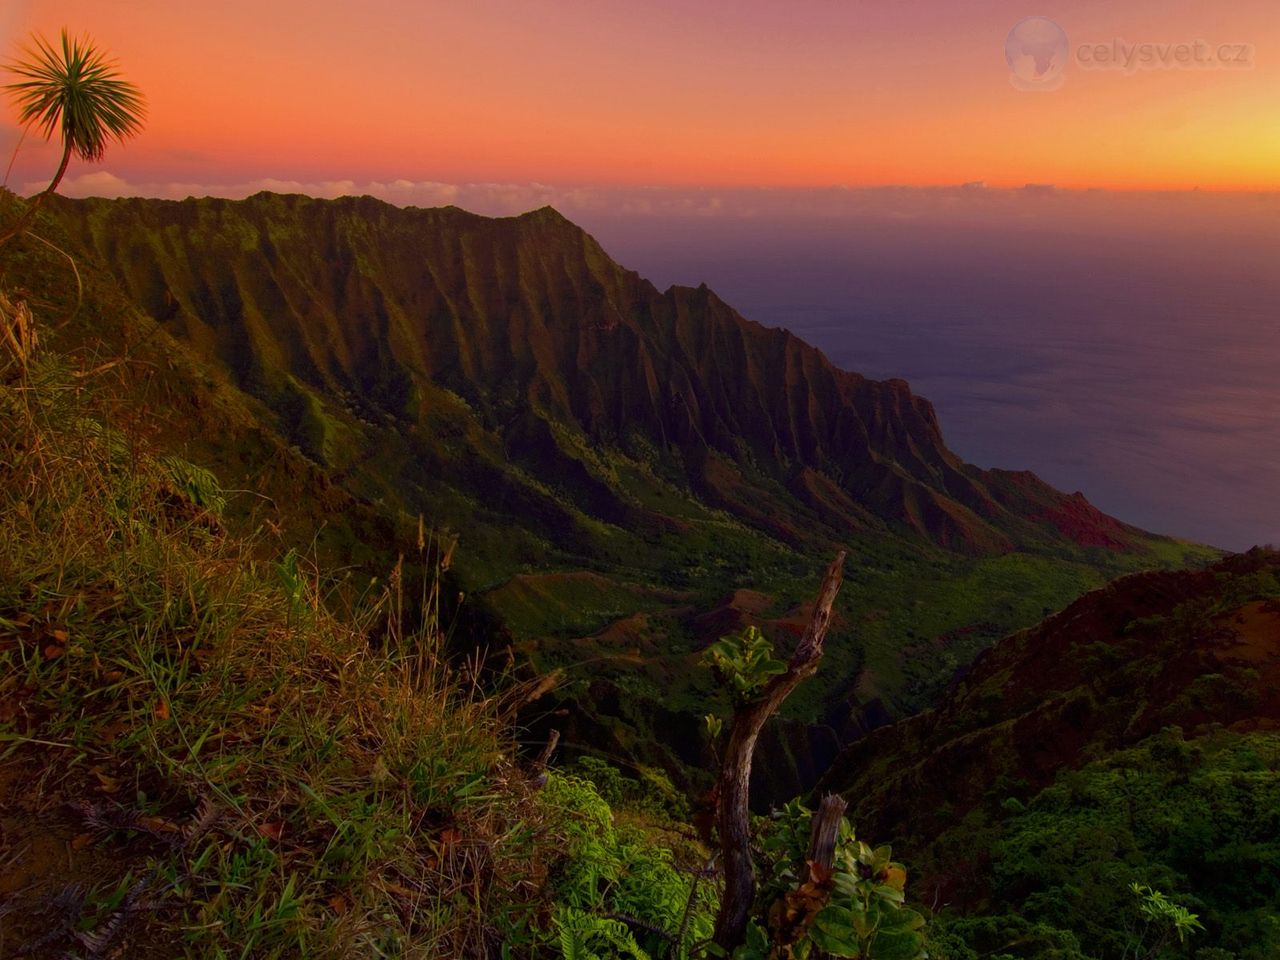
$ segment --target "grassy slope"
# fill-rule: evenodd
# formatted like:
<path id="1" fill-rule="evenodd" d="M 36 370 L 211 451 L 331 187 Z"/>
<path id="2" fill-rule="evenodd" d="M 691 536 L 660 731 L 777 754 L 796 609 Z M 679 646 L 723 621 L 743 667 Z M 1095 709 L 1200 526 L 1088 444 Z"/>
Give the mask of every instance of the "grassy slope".
<path id="1" fill-rule="evenodd" d="M 446 659 L 438 616 L 407 633 L 400 612 L 416 587 L 398 564 L 384 586 L 357 593 L 290 553 L 264 561 L 272 547 L 235 537 L 226 528 L 227 495 L 211 474 L 157 447 L 148 413 L 115 401 L 123 370 L 86 355 L 37 350 L 21 362 L 0 350 L 0 838 L 0 955 L 186 957 L 488 956 L 506 941 L 522 956 L 551 949 L 564 926 L 613 909 L 639 914 L 658 931 L 678 929 L 690 886 L 643 817 L 617 826 L 589 783 L 553 773 L 545 789 L 516 764 L 511 711 L 534 693 L 528 684 L 490 676 L 483 690 L 467 666 Z M 705 936 L 711 905 L 705 893 L 697 900 L 690 930 Z M 418 567 L 440 570 L 444 557 L 429 544 L 419 545 Z M 440 580 L 423 587 L 418 607 L 437 611 Z"/>
<path id="2" fill-rule="evenodd" d="M 12 856 L 0 892 L 23 895 L 6 924 L 6 950 L 47 937 L 46 950 L 64 949 L 78 933 L 119 944 L 170 944 L 158 954 L 257 956 L 295 947 L 318 956 L 411 943 L 465 946 L 482 934 L 492 904 L 479 902 L 468 919 L 447 902 L 471 869 L 442 862 L 442 830 L 485 831 L 491 808 L 467 801 L 509 770 L 510 747 L 496 705 L 447 677 L 435 635 L 383 636 L 383 653 L 369 643 L 374 624 L 386 620 L 391 593 L 370 597 L 351 620 L 324 613 L 310 573 L 254 560 L 250 546 L 223 532 L 217 483 L 182 460 L 154 456 L 116 409 L 96 405 L 85 393 L 93 382 L 80 365 L 47 356 L 19 379 L 8 366 L 0 376 L 0 544 L 0 656 L 3 660 L 3 821 Z"/>

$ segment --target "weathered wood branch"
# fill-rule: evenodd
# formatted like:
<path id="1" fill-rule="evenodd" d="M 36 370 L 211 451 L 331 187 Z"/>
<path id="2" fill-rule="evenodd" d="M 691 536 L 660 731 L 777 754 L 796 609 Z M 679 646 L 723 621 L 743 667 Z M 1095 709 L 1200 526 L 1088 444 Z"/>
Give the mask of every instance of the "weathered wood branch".
<path id="1" fill-rule="evenodd" d="M 718 780 L 717 824 L 723 857 L 725 890 L 716 922 L 714 941 L 724 950 L 731 951 L 743 941 L 756 889 L 754 868 L 750 850 L 748 795 L 753 753 L 762 726 L 801 682 L 815 673 L 823 654 L 823 645 L 832 615 L 832 608 L 842 580 L 845 552 L 841 550 L 826 572 L 809 623 L 784 673 L 774 676 L 756 697 L 735 709 Z"/>
<path id="2" fill-rule="evenodd" d="M 560 730 L 552 729 L 549 734 L 548 741 L 532 768 L 532 777 L 530 783 L 534 790 L 540 790 L 548 781 L 547 767 L 560 739 Z"/>
<path id="3" fill-rule="evenodd" d="M 535 769 L 540 770 L 546 768 L 558 744 L 560 737 L 560 731 L 556 729 L 552 729 L 549 733 L 548 740 L 535 764 Z"/>
<path id="4" fill-rule="evenodd" d="M 835 851 L 839 836 L 840 825 L 848 802 L 840 795 L 828 794 L 821 799 L 818 809 L 811 818 L 811 837 L 807 860 L 816 864 L 825 871 L 829 871 L 833 868 Z"/>

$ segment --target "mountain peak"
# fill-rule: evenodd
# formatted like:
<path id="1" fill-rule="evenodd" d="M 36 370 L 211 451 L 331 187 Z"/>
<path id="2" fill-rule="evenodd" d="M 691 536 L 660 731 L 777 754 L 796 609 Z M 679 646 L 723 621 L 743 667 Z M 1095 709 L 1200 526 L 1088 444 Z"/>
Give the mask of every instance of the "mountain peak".
<path id="1" fill-rule="evenodd" d="M 579 229 L 578 225 L 574 223 L 557 210 L 554 206 L 548 204 L 518 215 L 516 219 L 523 220 L 552 222 L 571 225 Z"/>

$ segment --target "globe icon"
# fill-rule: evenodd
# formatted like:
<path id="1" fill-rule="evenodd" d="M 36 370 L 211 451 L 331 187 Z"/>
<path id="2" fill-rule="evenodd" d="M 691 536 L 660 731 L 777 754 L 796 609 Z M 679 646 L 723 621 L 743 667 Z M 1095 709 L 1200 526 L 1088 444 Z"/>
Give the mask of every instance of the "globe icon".
<path id="1" fill-rule="evenodd" d="M 1017 89 L 1043 91 L 1056 89 L 1061 86 L 1068 55 L 1068 42 L 1066 34 L 1055 21 L 1043 17 L 1027 17 L 1013 26 L 1005 40 L 1005 55 L 1010 71 L 1010 80 Z"/>

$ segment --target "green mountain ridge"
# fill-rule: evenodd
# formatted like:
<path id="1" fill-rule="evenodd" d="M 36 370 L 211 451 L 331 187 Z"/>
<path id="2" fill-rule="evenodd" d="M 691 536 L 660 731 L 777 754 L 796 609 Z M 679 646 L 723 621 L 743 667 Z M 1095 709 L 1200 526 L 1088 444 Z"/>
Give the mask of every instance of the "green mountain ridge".
<path id="1" fill-rule="evenodd" d="M 1211 552 L 1135 529 L 1025 473 L 978 470 L 945 449 L 931 406 L 900 381 L 876 382 L 838 369 L 793 335 L 746 321 L 704 287 L 660 290 L 611 261 L 594 240 L 551 209 L 495 220 L 453 209 L 400 209 L 366 197 L 330 201 L 262 194 L 243 201 L 57 200 L 50 212 L 74 253 L 102 267 L 101 279 L 237 395 L 261 441 L 295 447 L 289 459 L 353 511 L 404 532 L 420 514 L 441 537 L 458 537 L 454 576 L 460 590 L 492 612 L 539 667 L 569 666 L 570 728 L 616 757 L 679 768 L 696 757 L 697 725 L 710 685 L 693 665 L 707 634 L 703 615 L 722 609 L 721 622 L 757 622 L 782 639 L 825 556 L 839 543 L 853 550 L 843 618 L 820 684 L 790 707 L 793 724 L 771 732 L 776 781 L 760 787 L 768 795 L 809 784 L 842 743 L 876 724 L 920 708 L 984 645 L 1127 569 L 1193 562 Z M 297 535 L 316 528 L 390 567 L 401 539 L 350 535 L 340 507 L 300 525 Z M 736 609 L 731 594 L 742 588 L 766 589 L 771 602 L 755 610 Z M 234 441 L 208 452 L 217 464 L 240 456 Z M 262 491 L 287 500 L 292 482 L 278 477 Z"/>
<path id="2" fill-rule="evenodd" d="M 1010 530 L 1036 536 L 993 555 L 946 545 L 863 504 L 865 528 L 829 527 L 791 543 L 707 498 L 682 445 L 603 437 L 528 398 L 555 394 L 543 351 L 507 402 L 472 400 L 467 381 L 415 380 L 394 404 L 366 383 L 357 394 L 334 370 L 365 370 L 323 330 L 297 321 L 320 344 L 286 347 L 293 326 L 260 306 L 270 287 L 251 266 L 281 209 L 248 226 L 241 206 L 192 202 L 159 209 L 218 221 L 249 253 L 224 277 L 182 230 L 110 227 L 135 253 L 104 256 L 84 246 L 129 204 L 64 204 L 5 255 L 3 285 L 41 318 L 38 363 L 2 366 L 8 547 L 1 555 L 0 652 L 12 668 L 0 705 L 8 748 L 0 768 L 0 830 L 35 851 L 0 881 L 16 943 L 66 945 L 83 935 L 178 938 L 195 954 L 214 943 L 281 951 L 432 942 L 439 955 L 491 955 L 508 936 L 547 956 L 575 910 L 629 912 L 674 932 L 693 884 L 685 871 L 706 858 L 680 830 L 708 751 L 700 716 L 725 709 L 698 657 L 706 642 L 746 625 L 762 626 L 784 650 L 807 619 L 812 570 L 836 542 L 853 553 L 823 667 L 759 743 L 755 801 L 762 807 L 812 785 L 846 794 L 859 837 L 889 840 L 910 868 L 910 901 L 930 907 L 930 954 L 943 960 L 1121 960 L 1147 933 L 1130 885 L 1151 885 L 1198 914 L 1204 929 L 1147 950 L 1161 960 L 1270 960 L 1280 943 L 1280 805 L 1280 557 L 1264 548 L 1201 565 L 1212 552 L 1096 518 L 1080 497 L 1045 493 L 1071 523 L 1010 513 Z M 445 662 L 451 636 L 455 652 L 513 642 L 512 664 L 568 668 L 556 693 L 529 679 L 534 712 L 515 730 L 480 686 L 414 665 Z M 742 458 L 714 454 L 786 520 L 787 473 L 741 439 Z M 503 222 L 427 210 L 493 230 L 495 247 L 525 257 L 520 230 L 573 232 L 549 210 Z M 515 748 L 551 724 L 568 742 L 543 794 Z M 879 456 L 901 424 L 928 425 L 925 402 L 864 408 L 888 419 L 870 449 Z M 442 605 L 411 633 L 399 595 L 427 577 Z M 561 511 L 520 516 L 482 496 L 495 469 L 530 503 Z M 655 296 L 702 296 L 693 326 L 742 323 L 705 290 Z M 1030 475 L 976 471 L 989 491 L 1042 488 Z M 543 300 L 545 326 L 578 335 L 576 310 Z M 167 284 L 145 310 L 140 277 L 182 277 L 198 296 Z M 181 894 L 162 903 L 138 893 L 138 877 L 176 883 Z M 955 457 L 915 433 L 902 460 Z M 254 360 L 248 378 L 219 354 L 224 338 Z M 157 239 L 188 257 L 162 267 L 146 259 Z M 237 811 L 201 833 L 211 795 Z M 474 877 L 461 837 L 495 858 Z M 853 383 L 816 365 L 800 385 Z M 549 538 L 565 515 L 579 525 L 568 547 Z M 304 574 L 294 546 L 339 575 Z M 533 560 L 512 565 L 497 547 L 524 544 Z M 707 887 L 693 925 L 708 926 L 715 892 Z M 378 369 L 409 370 L 384 343 Z M 462 875 L 477 899 L 457 899 L 450 885 Z M 1102 529 L 1129 541 L 1081 544 Z M 775 334 L 746 324 L 744 339 Z"/>
<path id="3" fill-rule="evenodd" d="M 979 470 L 961 462 L 943 446 L 932 406 L 900 380 L 877 382 L 839 370 L 791 334 L 746 322 L 708 290 L 672 287 L 664 293 L 613 263 L 589 236 L 549 208 L 503 221 L 449 209 L 405 211 L 366 197 L 331 201 L 260 195 L 245 201 L 88 201 L 62 204 L 63 221 L 103 260 L 137 304 L 226 368 L 249 393 L 274 403 L 285 416 L 298 391 L 316 390 L 408 432 L 456 412 L 457 399 L 514 462 L 570 474 L 587 516 L 614 523 L 635 508 L 556 427 L 569 427 L 591 443 L 635 455 L 634 444 L 648 443 L 680 458 L 688 485 L 700 496 L 789 543 L 802 538 L 786 519 L 816 522 L 803 536 L 853 534 L 869 528 L 909 531 L 958 551 L 982 554 L 1061 539 L 1118 549 L 1140 545 L 1145 535 L 1090 508 L 1082 496 L 1065 497 L 1027 473 Z M 336 435 L 316 437 L 292 423 L 318 460 L 339 471 L 351 465 Z M 753 507 L 738 489 L 753 482 L 787 487 L 754 490 L 790 508 L 778 515 Z"/>

